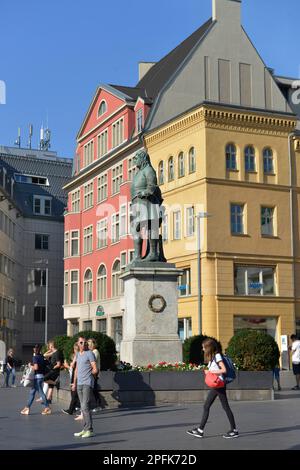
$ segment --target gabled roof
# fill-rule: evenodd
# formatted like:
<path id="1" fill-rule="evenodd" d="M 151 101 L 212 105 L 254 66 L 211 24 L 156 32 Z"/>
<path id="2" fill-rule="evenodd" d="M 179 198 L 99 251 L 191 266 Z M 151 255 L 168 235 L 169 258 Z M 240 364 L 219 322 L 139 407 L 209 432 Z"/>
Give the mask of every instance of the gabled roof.
<path id="1" fill-rule="evenodd" d="M 210 19 L 205 23 L 162 59 L 154 65 L 149 70 L 136 86 L 136 88 L 144 90 L 145 96 L 152 99 L 156 98 L 158 94 L 166 83 L 171 77 L 185 59 L 189 53 L 203 36 L 204 36 L 213 23 L 213 19 Z"/>

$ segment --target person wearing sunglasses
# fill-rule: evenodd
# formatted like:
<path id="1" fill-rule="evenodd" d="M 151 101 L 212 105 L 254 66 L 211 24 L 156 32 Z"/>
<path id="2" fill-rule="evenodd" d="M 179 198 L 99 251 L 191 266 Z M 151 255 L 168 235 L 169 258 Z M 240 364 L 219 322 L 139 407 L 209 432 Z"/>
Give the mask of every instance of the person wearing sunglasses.
<path id="1" fill-rule="evenodd" d="M 78 342 L 79 351 L 76 356 L 76 361 L 77 365 L 72 386 L 73 391 L 77 390 L 80 402 L 81 410 L 83 417 L 83 431 L 74 434 L 75 437 L 89 438 L 93 436 L 93 429 L 92 416 L 89 405 L 90 395 L 94 386 L 94 377 L 97 377 L 98 372 L 95 355 L 90 349 L 89 351 L 87 340 L 83 337 L 79 337 Z"/>

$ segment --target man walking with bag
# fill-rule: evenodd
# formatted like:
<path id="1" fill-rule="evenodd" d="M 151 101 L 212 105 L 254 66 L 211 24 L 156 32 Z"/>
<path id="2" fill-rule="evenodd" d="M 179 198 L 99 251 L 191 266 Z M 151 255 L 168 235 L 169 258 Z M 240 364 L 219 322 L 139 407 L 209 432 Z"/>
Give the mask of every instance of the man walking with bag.
<path id="1" fill-rule="evenodd" d="M 93 432 L 92 417 L 89 405 L 90 398 L 90 394 L 94 386 L 94 376 L 97 376 L 98 372 L 95 355 L 88 348 L 88 344 L 86 338 L 82 337 L 79 337 L 78 342 L 79 351 L 76 356 L 77 368 L 76 366 L 74 381 L 72 387 L 73 392 L 77 389 L 81 407 L 81 411 L 83 415 L 83 421 L 84 427 L 82 431 L 78 433 L 74 433 L 75 438 L 76 437 L 88 438 L 94 436 Z"/>

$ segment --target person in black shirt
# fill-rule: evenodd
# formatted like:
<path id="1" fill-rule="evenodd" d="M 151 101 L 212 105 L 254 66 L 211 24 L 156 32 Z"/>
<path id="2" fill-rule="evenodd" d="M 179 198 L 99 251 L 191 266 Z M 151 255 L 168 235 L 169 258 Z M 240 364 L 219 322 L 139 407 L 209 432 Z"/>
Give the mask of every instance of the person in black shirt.
<path id="1" fill-rule="evenodd" d="M 70 365 L 66 360 L 64 363 L 65 368 L 69 370 L 70 378 L 70 382 L 71 388 L 74 382 L 75 371 L 76 367 L 76 356 L 79 350 L 77 343 L 74 344 L 72 363 Z M 62 409 L 61 411 L 65 414 L 71 415 L 75 413 L 76 408 L 80 408 L 80 403 L 77 391 L 77 389 L 73 390 L 71 389 L 71 401 L 68 409 Z"/>
<path id="2" fill-rule="evenodd" d="M 34 371 L 34 377 L 33 386 L 30 391 L 30 394 L 27 406 L 21 411 L 21 415 L 29 415 L 31 406 L 34 400 L 36 392 L 38 392 L 42 398 L 44 406 L 44 410 L 42 412 L 43 415 L 47 415 L 51 414 L 51 409 L 49 408 L 49 404 L 45 395 L 43 391 L 43 387 L 45 366 L 45 362 L 44 358 L 41 354 L 41 348 L 38 344 L 33 349 L 34 354 L 32 360 L 31 366 Z"/>
<path id="3" fill-rule="evenodd" d="M 12 376 L 12 387 L 16 387 L 15 383 L 16 373 L 15 369 L 16 361 L 14 357 L 14 353 L 13 349 L 9 349 L 8 352 L 6 359 L 6 387 L 9 387 L 9 378 L 11 374 Z"/>
<path id="4" fill-rule="evenodd" d="M 61 351 L 57 350 L 55 343 L 52 339 L 49 343 L 49 349 L 44 355 L 45 358 L 49 360 L 50 364 L 50 371 L 45 374 L 44 381 L 49 384 L 49 389 L 47 398 L 50 403 L 52 402 L 52 398 L 54 386 L 57 384 L 60 374 L 60 370 L 63 365 L 64 360 L 63 359 L 63 355 Z"/>

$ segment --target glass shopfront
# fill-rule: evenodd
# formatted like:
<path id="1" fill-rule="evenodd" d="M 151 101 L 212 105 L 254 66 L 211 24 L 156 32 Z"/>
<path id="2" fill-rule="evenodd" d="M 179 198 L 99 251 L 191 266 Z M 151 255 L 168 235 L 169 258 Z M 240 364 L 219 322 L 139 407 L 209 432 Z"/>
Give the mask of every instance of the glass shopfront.
<path id="1" fill-rule="evenodd" d="M 234 316 L 234 334 L 243 329 L 249 329 L 262 331 L 272 336 L 277 341 L 277 321 L 278 321 L 277 317 L 270 317 L 248 316 Z"/>

